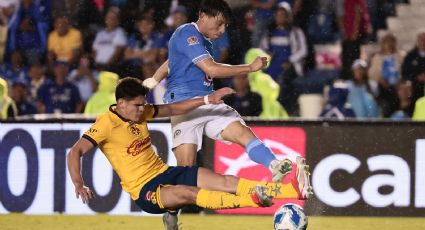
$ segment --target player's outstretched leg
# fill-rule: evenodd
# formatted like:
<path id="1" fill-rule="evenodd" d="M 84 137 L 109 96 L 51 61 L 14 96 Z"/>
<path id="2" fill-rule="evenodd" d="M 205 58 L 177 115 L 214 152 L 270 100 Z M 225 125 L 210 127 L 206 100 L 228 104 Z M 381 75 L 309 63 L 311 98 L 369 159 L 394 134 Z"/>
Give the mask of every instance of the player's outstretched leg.
<path id="1" fill-rule="evenodd" d="M 296 157 L 296 164 L 297 167 L 296 172 L 296 176 L 290 183 L 286 184 L 276 183 L 262 182 L 249 180 L 242 178 L 239 179 L 237 187 L 236 194 L 237 195 L 251 194 L 254 190 L 255 186 L 260 185 L 266 188 L 266 194 L 275 198 L 291 198 L 303 200 L 307 199 L 313 194 L 311 185 L 310 178 L 309 166 L 305 164 L 305 159 L 301 157 Z"/>
<path id="2" fill-rule="evenodd" d="M 277 159 L 271 149 L 266 146 L 259 138 L 255 136 L 251 129 L 240 121 L 234 121 L 227 126 L 220 134 L 223 139 L 231 142 L 236 143 L 244 147 L 246 152 L 251 160 L 268 168 L 272 173 L 272 177 L 274 182 L 278 183 L 282 182 L 284 178 L 291 170 L 292 164 L 288 159 L 281 161 Z"/>
<path id="3" fill-rule="evenodd" d="M 195 204 L 200 207 L 212 209 L 228 209 L 248 207 L 267 207 L 271 206 L 273 197 L 266 195 L 266 188 L 261 186 L 255 186 L 254 190 L 251 194 L 237 195 L 230 193 L 217 191 L 213 191 L 191 186 L 178 185 L 172 186 L 160 187 L 159 196 L 155 205 L 162 210 L 176 210 L 186 205 Z"/>
<path id="4" fill-rule="evenodd" d="M 177 212 L 173 213 L 167 212 L 163 214 L 163 223 L 165 227 L 165 230 L 178 230 L 178 221 Z"/>
<path id="5" fill-rule="evenodd" d="M 269 207 L 273 205 L 273 197 L 266 194 L 267 188 L 260 185 L 256 185 L 253 191 L 250 195 L 243 195 L 239 196 L 234 194 L 224 192 L 212 191 L 201 189 L 200 190 L 196 199 L 196 205 L 204 208 L 215 209 L 228 209 L 248 207 Z"/>

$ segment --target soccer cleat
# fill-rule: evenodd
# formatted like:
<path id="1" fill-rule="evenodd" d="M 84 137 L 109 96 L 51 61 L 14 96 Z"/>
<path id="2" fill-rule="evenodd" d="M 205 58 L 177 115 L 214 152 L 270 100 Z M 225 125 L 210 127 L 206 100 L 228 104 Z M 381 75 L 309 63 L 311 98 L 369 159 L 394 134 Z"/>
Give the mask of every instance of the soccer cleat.
<path id="1" fill-rule="evenodd" d="M 165 212 L 163 216 L 163 221 L 165 228 L 165 230 L 178 230 L 178 219 L 177 215 L 173 215 L 168 212 Z"/>
<path id="2" fill-rule="evenodd" d="M 264 186 L 258 185 L 254 188 L 254 192 L 251 195 L 252 200 L 259 206 L 262 207 L 269 207 L 273 205 L 273 198 L 272 196 L 268 196 L 265 190 L 268 189 Z"/>
<path id="3" fill-rule="evenodd" d="M 307 199 L 313 194 L 311 185 L 310 178 L 309 166 L 305 164 L 305 159 L 302 157 L 298 156 L 296 160 L 297 169 L 296 170 L 296 179 L 292 180 L 292 183 L 294 187 L 297 191 L 299 195 L 298 199 L 302 200 L 306 200 Z"/>
<path id="4" fill-rule="evenodd" d="M 290 173 L 292 169 L 292 162 L 288 159 L 283 159 L 285 160 L 281 160 L 273 169 L 272 167 L 272 181 L 275 183 L 281 183 L 286 175 Z"/>

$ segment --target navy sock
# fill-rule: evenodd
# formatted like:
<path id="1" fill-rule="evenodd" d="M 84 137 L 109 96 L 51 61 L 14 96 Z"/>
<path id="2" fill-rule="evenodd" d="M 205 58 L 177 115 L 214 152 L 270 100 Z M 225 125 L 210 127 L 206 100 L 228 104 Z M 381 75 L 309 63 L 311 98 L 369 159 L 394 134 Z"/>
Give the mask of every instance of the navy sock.
<path id="1" fill-rule="evenodd" d="M 246 149 L 246 151 L 248 154 L 251 160 L 257 163 L 261 164 L 267 168 L 269 168 L 271 162 L 276 159 L 275 155 L 272 152 L 268 147 L 266 147 L 264 143 L 256 137 L 255 137 L 247 144 Z"/>

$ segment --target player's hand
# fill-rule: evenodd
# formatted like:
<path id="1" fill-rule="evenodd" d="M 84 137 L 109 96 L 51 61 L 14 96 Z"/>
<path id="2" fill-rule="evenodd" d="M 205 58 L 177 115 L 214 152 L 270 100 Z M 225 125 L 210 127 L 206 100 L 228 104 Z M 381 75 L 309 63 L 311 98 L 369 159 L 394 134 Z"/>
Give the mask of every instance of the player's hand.
<path id="1" fill-rule="evenodd" d="M 259 70 L 263 69 L 267 66 L 268 62 L 267 57 L 263 57 L 257 56 L 255 60 L 249 65 L 250 67 L 250 72 L 255 72 Z"/>
<path id="2" fill-rule="evenodd" d="M 91 199 L 95 197 L 93 191 L 89 188 L 85 186 L 80 186 L 75 188 L 76 196 L 77 200 L 81 196 L 83 203 L 88 204 L 90 199 Z"/>
<path id="3" fill-rule="evenodd" d="M 208 95 L 208 100 L 210 104 L 218 104 L 223 103 L 223 102 L 222 98 L 231 94 L 235 93 L 236 92 L 232 89 L 228 87 L 224 87 L 224 88 L 219 89 Z"/>
<path id="4" fill-rule="evenodd" d="M 145 87 L 149 89 L 153 89 L 155 86 L 159 84 L 158 80 L 157 82 L 155 78 L 151 77 L 146 79 L 145 79 L 142 84 Z"/>

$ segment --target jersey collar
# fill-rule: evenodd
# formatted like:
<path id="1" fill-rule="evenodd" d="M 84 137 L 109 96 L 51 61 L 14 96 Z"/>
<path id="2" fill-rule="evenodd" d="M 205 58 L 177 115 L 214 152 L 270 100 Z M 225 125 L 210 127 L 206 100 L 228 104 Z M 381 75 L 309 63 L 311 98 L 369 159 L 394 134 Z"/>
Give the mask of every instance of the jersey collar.
<path id="1" fill-rule="evenodd" d="M 198 25 L 194 22 L 189 23 L 192 24 L 196 29 L 199 33 L 201 33 L 204 38 L 205 39 L 209 41 L 211 41 L 211 40 L 203 35 L 200 31 Z"/>
<path id="2" fill-rule="evenodd" d="M 128 122 L 131 121 L 123 117 L 116 112 L 116 108 L 117 104 L 113 104 L 109 107 L 109 111 L 113 113 L 114 114 L 123 121 L 126 122 Z"/>

